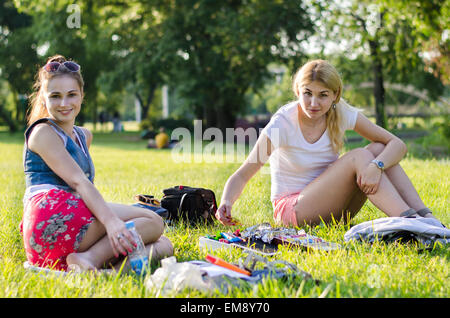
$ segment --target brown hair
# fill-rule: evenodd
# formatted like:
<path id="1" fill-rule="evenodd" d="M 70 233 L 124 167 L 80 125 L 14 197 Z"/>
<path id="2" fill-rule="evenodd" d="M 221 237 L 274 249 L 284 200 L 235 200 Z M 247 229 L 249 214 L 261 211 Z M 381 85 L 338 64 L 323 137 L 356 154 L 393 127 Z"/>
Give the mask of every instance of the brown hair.
<path id="1" fill-rule="evenodd" d="M 345 131 L 343 125 L 343 113 L 344 108 L 355 108 L 347 104 L 341 97 L 343 84 L 340 76 L 335 68 L 328 61 L 318 59 L 308 62 L 299 69 L 294 76 L 293 85 L 293 90 L 298 99 L 300 96 L 300 88 L 305 85 L 307 85 L 314 81 L 318 81 L 333 91 L 336 96 L 334 103 L 337 106 L 330 108 L 326 115 L 326 123 L 333 150 L 338 153 L 342 147 L 344 142 L 344 135 Z"/>
<path id="2" fill-rule="evenodd" d="M 32 124 L 35 120 L 49 116 L 45 103 L 44 95 L 43 94 L 43 90 L 46 89 L 48 81 L 53 78 L 63 75 L 68 75 L 72 77 L 76 80 L 79 85 L 82 96 L 83 94 L 83 90 L 84 82 L 80 71 L 76 72 L 72 72 L 65 68 L 61 67 L 55 72 L 49 72 L 45 71 L 43 67 L 40 67 L 33 85 L 33 92 L 30 96 L 30 107 L 28 111 L 27 120 L 28 125 Z M 68 60 L 64 56 L 60 55 L 55 55 L 48 58 L 46 64 L 52 62 L 56 62 L 63 63 Z"/>

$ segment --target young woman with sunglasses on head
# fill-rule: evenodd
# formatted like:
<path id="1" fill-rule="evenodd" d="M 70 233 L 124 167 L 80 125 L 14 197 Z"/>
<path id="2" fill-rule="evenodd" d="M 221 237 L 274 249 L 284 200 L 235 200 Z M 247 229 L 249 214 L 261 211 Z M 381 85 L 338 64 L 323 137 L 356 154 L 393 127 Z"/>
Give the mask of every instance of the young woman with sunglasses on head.
<path id="1" fill-rule="evenodd" d="M 294 226 L 327 222 L 344 217 L 346 222 L 357 213 L 368 199 L 377 207 L 389 216 L 422 217 L 434 217 L 431 212 L 425 205 L 399 163 L 407 151 L 405 144 L 398 138 L 389 132 L 373 123 L 357 110 L 349 105 L 341 98 L 342 90 L 342 81 L 334 67 L 325 60 L 314 60 L 301 67 L 294 76 L 293 90 L 298 99 L 282 107 L 274 114 L 269 123 L 264 129 L 248 157 L 238 170 L 229 178 L 225 185 L 221 203 L 216 214 L 219 221 L 226 225 L 234 224 L 231 215 L 232 206 L 254 174 L 270 159 L 271 179 L 271 199 L 274 210 L 274 218 L 276 222 L 288 226 Z M 345 130 L 352 129 L 372 143 L 365 147 L 352 150 L 340 157 L 337 155 L 342 147 Z"/>
<path id="2" fill-rule="evenodd" d="M 62 56 L 58 55 L 49 58 L 47 64 L 39 69 L 34 87 L 28 119 L 28 127 L 25 133 L 24 160 L 24 168 L 26 179 L 26 190 L 24 198 L 24 211 L 21 227 L 27 259 L 33 265 L 65 270 L 75 267 L 84 270 L 96 270 L 109 264 L 122 263 L 117 260 L 133 250 L 135 243 L 125 224 L 126 221 L 133 220 L 142 239 L 153 259 L 158 259 L 173 254 L 172 243 L 163 235 L 164 225 L 161 217 L 149 210 L 136 207 L 105 202 L 93 183 L 95 171 L 89 150 L 93 135 L 86 128 L 75 126 L 75 120 L 82 106 L 84 84 L 79 65 L 72 61 L 68 61 Z"/>

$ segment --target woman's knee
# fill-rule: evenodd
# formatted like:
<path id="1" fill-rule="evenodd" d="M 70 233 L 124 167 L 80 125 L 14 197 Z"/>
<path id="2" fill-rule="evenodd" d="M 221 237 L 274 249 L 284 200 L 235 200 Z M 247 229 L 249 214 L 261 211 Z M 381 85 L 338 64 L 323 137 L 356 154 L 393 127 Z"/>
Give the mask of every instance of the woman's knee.
<path id="1" fill-rule="evenodd" d="M 173 244 L 171 242 L 167 237 L 161 236 L 157 241 L 147 246 L 148 251 L 151 259 L 154 263 L 154 261 L 158 261 L 164 258 L 168 257 L 173 256 L 174 252 Z"/>
<path id="2" fill-rule="evenodd" d="M 164 233 L 165 227 L 165 225 L 163 219 L 158 214 L 154 213 L 151 217 L 147 217 L 147 221 L 151 223 L 152 228 L 154 232 L 160 236 Z"/>
<path id="3" fill-rule="evenodd" d="M 343 160 L 347 160 L 351 162 L 356 167 L 358 163 L 363 162 L 369 162 L 375 158 L 374 154 L 368 149 L 366 148 L 356 148 L 346 153 L 342 158 Z"/>
<path id="4" fill-rule="evenodd" d="M 161 217 L 156 214 L 155 213 L 154 217 L 140 217 L 132 220 L 135 222 L 139 232 L 145 244 L 150 243 L 157 241 L 161 237 L 164 232 L 164 223 Z"/>
<path id="5" fill-rule="evenodd" d="M 161 236 L 159 240 L 158 239 L 157 244 L 159 244 L 159 251 L 158 251 L 161 258 L 165 257 L 172 256 L 174 252 L 173 244 L 172 243 L 167 237 L 163 236 Z"/>
<path id="6" fill-rule="evenodd" d="M 385 144 L 377 142 L 373 142 L 368 145 L 364 147 L 364 148 L 368 150 L 372 153 L 374 157 L 376 157 L 384 150 L 385 146 Z"/>

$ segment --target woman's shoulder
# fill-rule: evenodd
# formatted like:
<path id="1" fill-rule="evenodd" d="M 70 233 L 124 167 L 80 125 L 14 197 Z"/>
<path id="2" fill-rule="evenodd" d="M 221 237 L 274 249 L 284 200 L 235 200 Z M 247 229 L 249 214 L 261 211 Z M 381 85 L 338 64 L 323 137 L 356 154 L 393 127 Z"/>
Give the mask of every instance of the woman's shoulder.
<path id="1" fill-rule="evenodd" d="M 295 101 L 284 105 L 277 110 L 273 115 L 271 119 L 273 121 L 275 121 L 281 124 L 282 122 L 285 126 L 286 125 L 292 124 L 296 122 L 298 111 L 298 103 L 299 102 Z"/>
<path id="2" fill-rule="evenodd" d="M 92 137 L 92 132 L 87 128 L 85 127 L 77 126 L 75 126 L 83 132 L 86 137 Z"/>
<path id="3" fill-rule="evenodd" d="M 299 101 L 292 101 L 280 107 L 274 115 L 279 114 L 277 115 L 289 116 L 297 112 L 298 102 Z"/>
<path id="4" fill-rule="evenodd" d="M 86 138 L 86 140 L 88 147 L 89 147 L 93 138 L 93 135 L 91 131 L 85 127 L 83 127 L 77 126 L 78 129 L 80 129 Z"/>
<path id="5" fill-rule="evenodd" d="M 341 99 L 339 107 L 342 118 L 342 123 L 344 126 L 343 128 L 346 130 L 350 129 L 354 129 L 356 123 L 357 117 L 359 113 L 362 113 L 362 109 L 352 106 L 345 101 L 345 100 Z"/>
<path id="6" fill-rule="evenodd" d="M 284 105 L 272 116 L 270 121 L 263 130 L 271 140 L 273 145 L 277 148 L 286 144 L 288 139 L 295 134 L 297 130 L 296 127 L 297 123 L 296 121 L 298 112 L 297 108 L 299 103 L 296 101 Z"/>
<path id="7" fill-rule="evenodd" d="M 28 147 L 32 150 L 40 147 L 40 145 L 44 146 L 53 145 L 57 144 L 61 140 L 57 135 L 50 125 L 44 122 L 43 123 L 39 123 L 35 125 L 30 133 L 27 141 Z"/>
<path id="8" fill-rule="evenodd" d="M 53 135 L 53 130 L 51 126 L 46 122 L 40 122 L 42 123 L 37 123 L 33 128 L 29 135 L 29 138 L 45 138 L 51 135 Z"/>

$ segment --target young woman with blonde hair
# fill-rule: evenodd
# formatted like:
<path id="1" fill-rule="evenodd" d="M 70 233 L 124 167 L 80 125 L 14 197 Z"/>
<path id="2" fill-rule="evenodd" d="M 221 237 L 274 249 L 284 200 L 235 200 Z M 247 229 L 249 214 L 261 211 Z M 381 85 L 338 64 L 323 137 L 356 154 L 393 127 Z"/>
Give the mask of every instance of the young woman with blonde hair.
<path id="1" fill-rule="evenodd" d="M 274 210 L 274 218 L 277 223 L 288 226 L 298 226 L 304 224 L 317 224 L 322 221 L 329 222 L 333 218 L 337 220 L 344 218 L 346 222 L 359 211 L 367 199 L 389 216 L 424 217 L 433 217 L 430 210 L 426 207 L 399 163 L 407 151 L 404 142 L 386 130 L 373 123 L 355 108 L 347 104 L 341 97 L 343 85 L 339 74 L 331 64 L 323 60 L 314 60 L 307 63 L 296 72 L 293 82 L 293 90 L 298 99 L 280 108 L 273 116 L 262 132 L 257 142 L 247 158 L 238 170 L 227 180 L 216 216 L 219 221 L 226 225 L 232 225 L 231 211 L 233 205 L 250 179 L 269 159 L 271 172 L 271 199 Z M 351 129 L 372 142 L 364 148 L 354 149 L 339 157 L 339 152 L 342 147 L 345 130 Z"/>
<path id="2" fill-rule="evenodd" d="M 39 69 L 34 87 L 28 119 L 28 127 L 25 133 L 24 158 L 24 168 L 26 179 L 26 189 L 24 199 L 24 212 L 21 227 L 27 259 L 33 265 L 64 270 L 76 267 L 86 270 L 95 270 L 118 261 L 121 253 L 124 257 L 129 252 L 133 250 L 135 243 L 124 222 L 133 220 L 148 251 L 152 250 L 153 260 L 173 253 L 172 243 L 163 236 L 164 226 L 162 219 L 156 214 L 148 210 L 130 206 L 105 202 L 93 183 L 95 171 L 89 150 L 93 135 L 87 128 L 75 126 L 75 120 L 81 109 L 84 95 L 83 88 L 84 84 L 79 64 L 67 60 L 60 54 L 49 58 L 46 64 Z"/>

